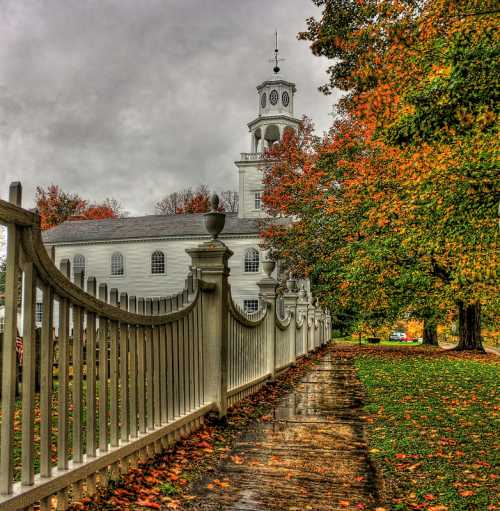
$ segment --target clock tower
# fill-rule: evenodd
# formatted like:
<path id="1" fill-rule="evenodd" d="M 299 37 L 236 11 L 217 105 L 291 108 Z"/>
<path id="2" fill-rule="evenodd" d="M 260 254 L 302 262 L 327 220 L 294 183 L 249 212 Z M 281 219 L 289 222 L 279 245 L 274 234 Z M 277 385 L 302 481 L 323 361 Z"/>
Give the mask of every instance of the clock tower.
<path id="1" fill-rule="evenodd" d="M 256 218 L 266 216 L 262 209 L 261 195 L 264 187 L 262 181 L 262 170 L 264 162 L 263 155 L 265 151 L 282 138 L 285 129 L 289 128 L 297 130 L 301 120 L 294 117 L 294 95 L 296 91 L 295 84 L 286 80 L 281 76 L 278 64 L 282 59 L 278 59 L 277 36 L 274 60 L 273 76 L 257 86 L 258 110 L 258 116 L 247 125 L 250 133 L 250 152 L 240 153 L 240 159 L 235 162 L 239 173 L 239 218 Z"/>

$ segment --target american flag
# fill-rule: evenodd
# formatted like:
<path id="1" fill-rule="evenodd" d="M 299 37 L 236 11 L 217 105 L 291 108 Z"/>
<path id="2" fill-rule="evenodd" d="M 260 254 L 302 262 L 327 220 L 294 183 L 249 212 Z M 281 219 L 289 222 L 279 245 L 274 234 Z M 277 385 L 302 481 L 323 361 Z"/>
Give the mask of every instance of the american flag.
<path id="1" fill-rule="evenodd" d="M 23 361 L 23 340 L 21 336 L 17 335 L 16 338 L 16 352 L 19 360 L 19 364 L 22 365 Z"/>

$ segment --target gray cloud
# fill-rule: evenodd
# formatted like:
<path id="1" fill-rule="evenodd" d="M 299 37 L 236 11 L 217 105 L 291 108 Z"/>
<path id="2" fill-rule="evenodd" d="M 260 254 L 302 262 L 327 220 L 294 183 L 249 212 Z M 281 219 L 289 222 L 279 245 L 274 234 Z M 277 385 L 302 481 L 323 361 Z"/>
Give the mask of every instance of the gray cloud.
<path id="1" fill-rule="evenodd" d="M 336 97 L 324 97 L 316 88 L 326 81 L 327 60 L 312 56 L 307 44 L 296 40 L 296 33 L 305 28 L 305 18 L 319 13 L 310 0 L 0 0 L 0 184 L 5 191 L 10 181 L 22 180 L 27 205 L 31 205 L 36 186 L 56 183 L 95 201 L 113 195 L 133 214 L 150 213 L 154 202 L 173 190 L 205 182 L 217 188 L 236 188 L 237 176 L 233 162 L 240 152 L 250 150 L 246 125 L 257 113 L 256 85 L 270 76 L 274 28 L 279 29 L 281 54 L 287 59 L 282 65 L 283 75 L 297 84 L 296 115 L 306 114 L 314 119 L 320 131 L 326 129 L 331 119 L 327 114 Z"/>

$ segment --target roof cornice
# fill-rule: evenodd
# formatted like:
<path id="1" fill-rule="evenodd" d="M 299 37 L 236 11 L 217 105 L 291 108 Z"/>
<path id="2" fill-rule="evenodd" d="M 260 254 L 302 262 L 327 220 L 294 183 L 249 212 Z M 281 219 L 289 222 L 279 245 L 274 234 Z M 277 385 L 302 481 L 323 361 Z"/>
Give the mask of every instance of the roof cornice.
<path id="1" fill-rule="evenodd" d="M 265 87 L 271 85 L 279 85 L 277 84 L 285 85 L 291 87 L 293 92 L 295 93 L 297 89 L 295 83 L 279 78 L 275 79 L 272 79 L 266 80 L 256 87 L 257 91 L 259 92 Z"/>
<path id="2" fill-rule="evenodd" d="M 75 241 L 45 242 L 44 243 L 47 247 L 56 246 L 81 246 L 94 245 L 115 244 L 138 243 L 142 243 L 162 241 L 197 240 L 207 240 L 212 238 L 208 235 L 187 235 L 183 236 L 167 236 L 144 238 L 111 239 L 101 240 Z M 224 239 L 250 239 L 259 237 L 259 230 L 254 233 L 240 234 L 233 234 L 219 235 L 219 238 Z"/>
<path id="3" fill-rule="evenodd" d="M 260 122 L 262 122 L 284 120 L 297 124 L 300 124 L 301 120 L 291 116 L 283 114 L 279 114 L 281 115 L 260 116 L 253 120 L 247 124 L 248 128 L 250 129 L 254 126 Z"/>

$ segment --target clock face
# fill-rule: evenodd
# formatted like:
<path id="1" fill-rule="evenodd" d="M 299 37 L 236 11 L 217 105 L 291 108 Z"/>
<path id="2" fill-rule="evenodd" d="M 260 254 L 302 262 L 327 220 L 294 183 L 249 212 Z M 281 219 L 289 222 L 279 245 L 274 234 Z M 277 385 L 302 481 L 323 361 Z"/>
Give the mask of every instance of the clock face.
<path id="1" fill-rule="evenodd" d="M 282 95 L 282 104 L 286 107 L 288 106 L 289 102 L 289 96 L 288 92 L 284 91 Z"/>
<path id="2" fill-rule="evenodd" d="M 277 91 L 276 90 L 272 90 L 270 94 L 270 102 L 272 105 L 276 105 L 278 101 L 279 96 Z"/>

